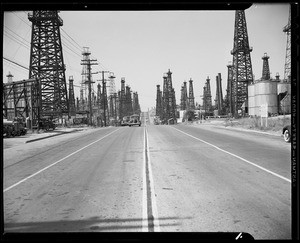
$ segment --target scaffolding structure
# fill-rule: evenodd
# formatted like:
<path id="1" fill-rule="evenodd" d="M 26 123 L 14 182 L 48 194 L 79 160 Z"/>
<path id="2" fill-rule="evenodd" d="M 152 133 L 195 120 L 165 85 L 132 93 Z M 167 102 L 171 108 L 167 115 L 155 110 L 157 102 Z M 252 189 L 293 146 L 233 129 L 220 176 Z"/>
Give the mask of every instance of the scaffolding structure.
<path id="1" fill-rule="evenodd" d="M 244 115 L 249 111 L 247 109 L 248 105 L 248 84 L 253 83 L 253 76 L 251 59 L 250 52 L 252 51 L 252 47 L 249 47 L 247 28 L 245 14 L 244 10 L 236 10 L 235 15 L 234 43 L 231 53 L 233 55 L 232 70 L 233 75 L 232 76 L 231 95 L 232 93 L 232 106 L 233 116 L 236 117 Z"/>
<path id="2" fill-rule="evenodd" d="M 35 126 L 38 122 L 40 117 L 40 104 L 41 100 L 40 91 L 40 82 L 36 79 L 30 79 L 26 80 L 18 81 L 15 82 L 3 83 L 3 92 L 2 90 L 3 98 L 3 118 L 8 120 L 12 120 L 16 117 L 21 118 L 25 121 L 28 116 L 31 122 L 31 127 Z"/>
<path id="3" fill-rule="evenodd" d="M 40 116 L 62 117 L 64 114 L 68 115 L 69 111 L 69 105 L 67 93 L 65 74 L 65 67 L 63 57 L 60 28 L 63 24 L 62 20 L 59 16 L 57 11 L 50 11 L 38 10 L 28 14 L 28 18 L 32 23 L 32 30 L 30 54 L 30 58 L 29 79 L 37 79 L 40 83 Z"/>

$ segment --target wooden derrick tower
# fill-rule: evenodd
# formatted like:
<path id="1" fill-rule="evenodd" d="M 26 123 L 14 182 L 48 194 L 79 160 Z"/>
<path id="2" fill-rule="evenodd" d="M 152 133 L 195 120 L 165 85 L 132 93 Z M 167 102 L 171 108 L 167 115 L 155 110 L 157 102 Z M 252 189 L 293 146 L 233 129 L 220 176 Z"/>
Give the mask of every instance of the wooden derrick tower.
<path id="1" fill-rule="evenodd" d="M 75 102 L 74 89 L 73 80 L 74 82 L 73 76 L 69 76 L 69 115 L 71 116 L 75 116 L 76 114 Z"/>
<path id="2" fill-rule="evenodd" d="M 32 23 L 32 32 L 31 41 L 30 58 L 29 79 L 36 78 L 39 80 L 41 90 L 40 95 L 40 116 L 47 116 L 58 117 L 69 113 L 69 107 L 66 84 L 65 71 L 65 67 L 63 57 L 62 46 L 60 32 L 60 28 L 63 24 L 62 20 L 59 16 L 57 11 L 49 11 L 39 10 L 28 14 L 28 18 Z"/>
<path id="3" fill-rule="evenodd" d="M 262 57 L 263 61 L 262 77 L 262 80 L 270 80 L 270 74 L 269 63 L 268 61 L 269 57 L 266 52 L 265 54 L 264 52 L 264 56 Z"/>
<path id="4" fill-rule="evenodd" d="M 162 115 L 162 91 L 160 89 L 160 85 L 157 85 L 157 89 L 156 102 L 156 116 L 159 116 L 161 119 Z"/>
<path id="5" fill-rule="evenodd" d="M 189 98 L 188 96 L 189 103 L 188 101 L 189 105 L 189 109 L 194 110 L 195 108 L 194 94 L 193 87 L 193 81 L 191 78 L 189 81 Z"/>
<path id="6" fill-rule="evenodd" d="M 234 43 L 231 53 L 233 55 L 232 68 L 232 83 L 231 87 L 232 101 L 232 109 L 234 117 L 238 117 L 240 113 L 244 110 L 244 114 L 248 112 L 247 108 L 248 104 L 248 84 L 251 84 L 253 81 L 253 76 L 251 58 L 250 53 L 253 49 L 249 45 L 247 29 L 245 14 L 244 10 L 236 10 L 235 15 Z"/>

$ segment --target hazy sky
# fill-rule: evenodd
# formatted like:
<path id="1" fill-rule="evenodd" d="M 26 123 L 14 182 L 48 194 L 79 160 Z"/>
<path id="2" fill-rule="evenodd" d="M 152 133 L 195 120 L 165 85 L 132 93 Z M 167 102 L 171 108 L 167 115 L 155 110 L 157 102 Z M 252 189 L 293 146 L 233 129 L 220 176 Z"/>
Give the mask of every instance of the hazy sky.
<path id="1" fill-rule="evenodd" d="M 203 87 L 208 75 L 211 80 L 212 97 L 215 98 L 216 86 L 216 77 L 220 72 L 222 77 L 223 97 L 226 93 L 227 79 L 227 65 L 232 59 L 230 52 L 233 46 L 235 11 L 100 11 L 62 11 L 58 14 L 63 20 L 62 35 L 64 62 L 66 66 L 66 76 L 67 84 L 70 75 L 74 76 L 74 84 L 79 86 L 81 81 L 81 57 L 82 47 L 89 47 L 92 58 L 97 59 L 99 65 L 91 67 L 93 72 L 104 70 L 114 72 L 116 89 L 120 90 L 120 81 L 123 76 L 132 90 L 138 92 L 140 104 L 143 112 L 156 105 L 156 84 L 163 85 L 163 74 L 170 69 L 172 73 L 173 86 L 176 94 L 176 102 L 180 105 L 180 90 L 183 82 L 193 78 L 195 101 L 202 104 Z M 256 80 L 262 77 L 262 57 L 265 52 L 270 56 L 269 62 L 271 77 L 275 77 L 277 71 L 283 79 L 287 36 L 282 30 L 288 21 L 289 9 L 289 4 L 255 4 L 245 11 L 249 40 L 249 44 L 253 49 L 251 56 L 253 72 Z M 31 23 L 27 17 L 27 12 L 5 12 L 4 17 L 3 56 L 24 66 L 29 67 L 31 33 Z M 13 80 L 16 81 L 28 78 L 29 71 L 3 59 L 3 81 L 7 81 L 7 75 L 9 71 L 14 75 Z M 101 80 L 101 74 L 94 74 L 93 81 Z M 79 88 L 75 86 L 75 97 L 79 96 Z"/>

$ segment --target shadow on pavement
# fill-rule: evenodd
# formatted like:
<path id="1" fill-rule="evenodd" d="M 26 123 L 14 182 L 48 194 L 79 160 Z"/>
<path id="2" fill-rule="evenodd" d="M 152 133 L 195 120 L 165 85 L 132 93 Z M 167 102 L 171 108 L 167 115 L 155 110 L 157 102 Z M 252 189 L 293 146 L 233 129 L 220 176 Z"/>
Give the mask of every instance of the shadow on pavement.
<path id="1" fill-rule="evenodd" d="M 43 221 L 33 222 L 16 222 L 4 223 L 4 232 L 87 232 L 110 231 L 141 231 L 143 218 L 109 218 L 91 217 L 86 219 L 72 220 Z M 159 218 L 160 226 L 166 227 L 171 226 L 176 226 L 180 225 L 177 220 L 187 219 L 191 217 L 182 218 L 174 217 L 163 217 Z"/>

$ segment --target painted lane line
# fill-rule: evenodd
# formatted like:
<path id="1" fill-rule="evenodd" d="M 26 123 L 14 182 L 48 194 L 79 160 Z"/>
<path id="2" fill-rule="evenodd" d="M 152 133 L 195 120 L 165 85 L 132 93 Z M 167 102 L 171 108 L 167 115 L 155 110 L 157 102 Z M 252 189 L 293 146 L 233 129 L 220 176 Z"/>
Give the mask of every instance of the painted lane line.
<path id="1" fill-rule="evenodd" d="M 159 232 L 160 230 L 158 217 L 157 208 L 154 189 L 152 172 L 150 160 L 148 137 L 146 126 L 146 124 L 145 123 L 144 136 L 144 142 L 143 165 L 143 214 L 142 231 L 145 232 Z"/>
<path id="2" fill-rule="evenodd" d="M 154 232 L 160 232 L 160 226 L 158 216 L 157 206 L 155 196 L 154 183 L 152 171 L 150 156 L 150 152 L 149 147 L 148 137 L 147 126 L 145 128 L 146 134 L 146 138 L 147 144 L 146 149 L 147 147 L 148 167 L 149 174 L 150 188 L 151 202 L 152 206 L 153 220 L 154 228 Z"/>
<path id="3" fill-rule="evenodd" d="M 213 147 L 221 151 L 239 159 L 260 169 L 275 176 L 284 180 L 290 183 L 291 183 L 291 180 L 278 174 L 267 169 L 254 163 L 247 160 L 239 156 L 227 151 L 220 148 L 214 145 L 203 140 L 193 136 L 180 130 L 176 128 L 172 127 L 174 129 L 182 133 L 195 139 Z"/>
<path id="4" fill-rule="evenodd" d="M 120 128 L 116 130 L 95 141 L 70 154 L 59 160 L 49 165 L 33 174 L 25 178 L 9 187 L 3 190 L 3 192 L 9 191 L 11 189 L 22 183 L 35 176 L 51 167 L 74 155 L 79 152 L 92 145 L 98 142 L 112 134 L 119 130 Z"/>

